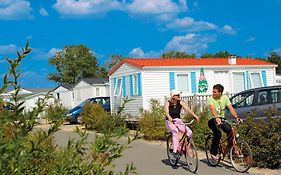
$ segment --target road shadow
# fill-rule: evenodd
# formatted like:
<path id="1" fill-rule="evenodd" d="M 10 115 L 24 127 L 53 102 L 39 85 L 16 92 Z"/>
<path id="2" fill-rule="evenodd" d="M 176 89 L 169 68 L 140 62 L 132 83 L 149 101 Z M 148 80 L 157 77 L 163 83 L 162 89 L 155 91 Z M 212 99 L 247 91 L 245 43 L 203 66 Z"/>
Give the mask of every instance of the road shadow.
<path id="1" fill-rule="evenodd" d="M 161 160 L 162 163 L 166 165 L 172 167 L 170 168 L 175 169 L 182 168 L 189 171 L 189 168 L 188 170 L 187 166 L 186 162 L 185 162 L 181 160 L 179 160 L 176 166 L 172 166 L 169 161 L 169 159 L 165 159 Z"/>
<path id="2" fill-rule="evenodd" d="M 214 166 L 210 165 L 207 159 L 208 158 L 203 158 L 205 159 L 200 159 L 200 163 L 201 162 L 205 164 L 210 167 L 219 167 L 224 169 L 227 170 L 239 173 L 239 172 L 236 171 L 233 167 L 230 161 L 230 160 L 225 158 L 225 159 L 220 161 L 220 163 L 216 166 Z M 249 174 L 248 170 L 247 172 L 243 173 L 244 174 Z"/>

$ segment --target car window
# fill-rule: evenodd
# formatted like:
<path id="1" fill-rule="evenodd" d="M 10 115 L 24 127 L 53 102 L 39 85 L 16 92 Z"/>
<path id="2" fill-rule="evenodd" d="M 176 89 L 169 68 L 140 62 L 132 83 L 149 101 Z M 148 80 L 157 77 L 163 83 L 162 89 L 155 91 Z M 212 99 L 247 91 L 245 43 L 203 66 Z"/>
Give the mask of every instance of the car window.
<path id="1" fill-rule="evenodd" d="M 249 92 L 241 94 L 240 94 L 236 96 L 233 97 L 231 101 L 231 104 L 232 102 L 234 108 L 238 108 L 243 107 L 251 106 L 253 105 L 254 93 L 255 92 Z"/>
<path id="2" fill-rule="evenodd" d="M 267 104 L 278 103 L 280 96 L 279 98 L 280 94 L 279 89 L 269 89 L 267 90 L 260 90 L 259 92 L 258 105 L 263 105 Z"/>

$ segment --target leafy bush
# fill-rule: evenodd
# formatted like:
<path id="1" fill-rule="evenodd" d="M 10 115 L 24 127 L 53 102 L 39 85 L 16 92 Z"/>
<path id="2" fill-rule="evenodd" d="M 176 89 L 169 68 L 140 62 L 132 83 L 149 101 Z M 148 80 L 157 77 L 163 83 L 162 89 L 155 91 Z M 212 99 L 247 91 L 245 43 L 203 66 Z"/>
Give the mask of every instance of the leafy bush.
<path id="1" fill-rule="evenodd" d="M 124 118 L 118 113 L 114 115 L 111 115 L 103 109 L 103 107 L 99 104 L 97 104 L 87 103 L 83 109 L 81 116 L 83 122 L 87 130 L 88 129 L 92 129 L 97 131 L 98 132 L 112 132 L 117 129 L 120 128 L 126 128 L 126 124 Z"/>
<path id="2" fill-rule="evenodd" d="M 199 106 L 195 106 L 192 110 L 193 110 L 195 114 L 196 114 L 200 117 L 200 121 L 199 123 L 195 122 L 191 125 L 189 125 L 193 132 L 193 139 L 198 149 L 199 148 L 204 149 L 205 147 L 205 135 L 211 131 L 208 126 L 208 108 L 206 107 L 203 108 L 202 113 L 201 110 L 200 111 Z M 190 118 L 192 118 L 190 114 L 189 114 L 184 117 L 184 118 L 186 121 L 190 121 Z"/>
<path id="3" fill-rule="evenodd" d="M 150 111 L 143 111 L 143 116 L 139 121 L 140 130 L 144 135 L 143 134 L 144 139 L 151 140 L 155 139 L 156 140 L 165 140 L 165 134 L 166 130 L 165 123 L 165 113 L 163 108 L 164 107 L 160 105 L 159 101 L 155 100 L 156 99 L 151 99 L 150 104 L 151 104 L 151 108 Z"/>
<path id="4" fill-rule="evenodd" d="M 280 137 L 281 129 L 281 119 L 273 119 L 269 117 L 265 120 L 253 121 L 254 115 L 252 112 L 249 116 L 247 121 L 242 125 L 238 128 L 243 140 L 244 140 L 250 145 L 253 156 L 253 166 L 263 167 L 275 169 L 281 168 L 281 135 Z"/>
<path id="5" fill-rule="evenodd" d="M 53 123 L 60 120 L 65 120 L 65 114 L 67 110 L 67 109 L 57 102 L 53 103 L 55 104 L 50 105 L 47 107 L 45 117 L 48 121 L 48 122 Z"/>
<path id="6" fill-rule="evenodd" d="M 86 131 L 82 132 L 77 129 L 77 133 L 82 137 L 77 141 L 69 140 L 67 146 L 62 148 L 55 146 L 54 141 L 54 134 L 58 129 L 60 122 L 55 121 L 49 130 L 45 131 L 34 130 L 35 119 L 43 110 L 45 106 L 47 98 L 39 99 L 37 103 L 37 107 L 27 113 L 23 112 L 24 108 L 21 103 L 18 96 L 20 89 L 18 78 L 20 74 L 17 68 L 20 64 L 21 60 L 31 51 L 27 43 L 27 45 L 20 54 L 18 51 L 18 57 L 14 60 L 7 59 L 10 64 L 9 72 L 5 75 L 2 88 L 0 90 L 0 94 L 10 85 L 14 88 L 15 92 L 11 103 L 8 104 L 12 106 L 13 111 L 1 112 L 0 117 L 0 174 L 6 175 L 15 174 L 72 174 L 76 175 L 85 174 L 93 174 L 97 175 L 106 174 L 113 174 L 113 172 L 108 170 L 107 166 L 111 165 L 113 160 L 121 156 L 121 154 L 127 147 L 127 143 L 126 145 L 118 143 L 120 138 L 126 134 L 127 130 L 123 128 L 117 128 L 112 132 L 107 132 L 96 137 L 92 144 L 89 146 L 87 142 L 87 136 Z M 134 167 L 131 163 L 130 167 L 128 164 L 124 173 L 127 174 L 136 172 Z M 128 144 L 131 142 L 128 138 Z"/>

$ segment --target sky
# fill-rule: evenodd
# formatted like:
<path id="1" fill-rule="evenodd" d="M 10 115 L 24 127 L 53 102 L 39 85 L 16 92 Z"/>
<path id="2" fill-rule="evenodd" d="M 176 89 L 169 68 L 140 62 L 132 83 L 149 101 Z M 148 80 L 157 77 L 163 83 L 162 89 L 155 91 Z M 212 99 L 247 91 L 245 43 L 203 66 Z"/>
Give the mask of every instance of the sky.
<path id="1" fill-rule="evenodd" d="M 4 58 L 16 58 L 16 51 L 23 47 L 29 41 L 32 52 L 23 61 L 20 67 L 21 74 L 20 81 L 21 86 L 25 88 L 54 88 L 58 84 L 47 79 L 48 74 L 56 71 L 54 66 L 48 65 L 48 59 L 65 46 L 83 44 L 92 50 L 97 58 L 100 65 L 105 65 L 111 54 L 119 54 L 129 57 L 144 58 L 159 57 L 162 53 L 170 50 L 183 51 L 190 53 L 195 53 L 198 57 L 205 53 L 215 53 L 221 51 L 225 51 L 245 57 L 267 57 L 273 50 L 281 55 L 281 0 L 161 0 L 29 0 L 0 0 L 0 75 L 1 81 L 9 67 Z"/>

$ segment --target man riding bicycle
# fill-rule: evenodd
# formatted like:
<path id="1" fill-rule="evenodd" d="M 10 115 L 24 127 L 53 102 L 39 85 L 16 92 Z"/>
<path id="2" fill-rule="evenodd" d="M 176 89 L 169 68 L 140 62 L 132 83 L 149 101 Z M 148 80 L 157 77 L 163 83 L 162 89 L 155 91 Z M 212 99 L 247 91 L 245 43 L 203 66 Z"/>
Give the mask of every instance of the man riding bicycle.
<path id="1" fill-rule="evenodd" d="M 170 94 L 171 98 L 166 102 L 164 108 L 166 115 L 166 128 L 172 133 L 173 141 L 173 153 L 172 153 L 175 158 L 178 158 L 179 156 L 177 152 L 179 145 L 179 138 L 178 136 L 179 132 L 184 132 L 186 128 L 187 132 L 187 137 L 191 139 L 192 133 L 191 129 L 182 122 L 180 118 L 181 109 L 183 108 L 187 113 L 190 113 L 199 123 L 199 117 L 190 109 L 186 103 L 186 102 L 180 100 L 180 96 L 181 92 L 176 90 L 172 90 Z"/>
<path id="2" fill-rule="evenodd" d="M 218 159 L 217 154 L 218 154 L 219 144 L 221 137 L 221 133 L 220 129 L 221 129 L 228 135 L 226 136 L 231 136 L 232 133 L 232 129 L 230 124 L 224 121 L 225 119 L 224 113 L 226 106 L 229 109 L 232 115 L 236 120 L 238 122 L 244 122 L 238 116 L 229 99 L 226 95 L 222 95 L 224 88 L 221 84 L 217 84 L 213 86 L 212 97 L 208 98 L 209 112 L 209 118 L 208 125 L 209 127 L 213 132 L 214 137 L 212 143 L 210 151 L 211 154 L 213 159 L 216 160 Z M 230 137 L 228 141 L 228 148 L 230 148 L 231 144 L 231 137 Z"/>

